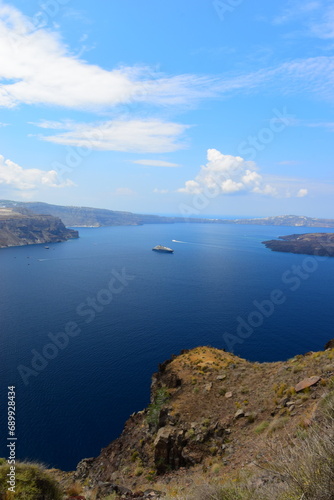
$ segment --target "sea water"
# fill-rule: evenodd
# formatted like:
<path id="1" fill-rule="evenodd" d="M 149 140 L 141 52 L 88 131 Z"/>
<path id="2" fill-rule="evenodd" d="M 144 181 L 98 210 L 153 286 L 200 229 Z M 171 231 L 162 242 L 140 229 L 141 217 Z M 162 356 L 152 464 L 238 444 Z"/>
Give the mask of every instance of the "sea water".
<path id="1" fill-rule="evenodd" d="M 7 386 L 16 385 L 17 419 L 17 454 L 19 458 L 40 461 L 50 466 L 71 470 L 81 458 L 94 456 L 120 434 L 126 420 L 132 412 L 143 409 L 148 403 L 151 376 L 161 362 L 184 349 L 202 345 L 228 349 L 249 360 L 264 361 L 284 360 L 297 354 L 320 349 L 333 336 L 334 259 L 273 252 L 263 246 L 262 241 L 293 233 L 315 232 L 314 228 L 301 228 L 187 223 L 128 227 L 81 228 L 79 239 L 57 244 L 27 246 L 0 250 L 0 354 L 1 408 L 6 406 Z M 158 244 L 173 247 L 174 254 L 152 252 L 152 247 Z M 5 412 L 1 412 L 1 428 L 6 435 Z M 6 457 L 6 444 L 3 439 L 0 455 Z M 332 232 L 317 227 L 318 232 Z"/>

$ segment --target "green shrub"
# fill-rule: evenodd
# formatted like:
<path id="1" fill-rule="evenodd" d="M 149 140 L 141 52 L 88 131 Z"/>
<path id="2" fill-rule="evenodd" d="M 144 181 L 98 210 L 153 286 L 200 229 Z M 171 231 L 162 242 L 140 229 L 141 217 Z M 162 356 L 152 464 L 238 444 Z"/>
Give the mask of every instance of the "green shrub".
<path id="1" fill-rule="evenodd" d="M 80 495 L 82 491 L 82 487 L 80 483 L 78 482 L 74 482 L 67 490 L 67 495 L 72 496 L 78 496 Z"/>
<path id="2" fill-rule="evenodd" d="M 161 388 L 156 391 L 154 402 L 150 404 L 148 408 L 147 419 L 148 424 L 156 430 L 157 430 L 159 423 L 159 418 L 162 407 L 167 404 L 170 398 L 170 394 L 166 388 Z"/>
<path id="3" fill-rule="evenodd" d="M 16 480 L 15 495 L 8 491 L 8 486 L 7 482 L 8 478 L 9 468 L 9 464 L 4 464 L 0 466 L 0 498 L 4 500 L 14 499 L 17 500 L 62 500 L 63 495 L 55 480 L 49 475 L 41 465 L 28 463 L 16 463 L 16 468 L 15 472 L 16 476 Z"/>
<path id="4" fill-rule="evenodd" d="M 135 476 L 137 476 L 137 477 L 142 475 L 144 471 L 145 470 L 141 467 L 137 467 L 134 472 Z"/>
<path id="5" fill-rule="evenodd" d="M 254 431 L 257 433 L 261 433 L 268 428 L 270 424 L 269 423 L 268 421 L 262 421 L 259 425 L 255 427 Z"/>
<path id="6" fill-rule="evenodd" d="M 247 417 L 247 421 L 249 424 L 254 423 L 254 422 L 256 419 L 257 415 L 254 413 L 250 413 Z"/>
<path id="7" fill-rule="evenodd" d="M 131 457 L 131 461 L 134 462 L 136 461 L 139 456 L 138 450 L 137 452 L 136 450 L 132 453 Z"/>
<path id="8" fill-rule="evenodd" d="M 272 421 L 268 428 L 268 434 L 271 434 L 280 429 L 284 427 L 290 419 L 288 416 L 283 416 L 285 417 L 280 417 Z"/>

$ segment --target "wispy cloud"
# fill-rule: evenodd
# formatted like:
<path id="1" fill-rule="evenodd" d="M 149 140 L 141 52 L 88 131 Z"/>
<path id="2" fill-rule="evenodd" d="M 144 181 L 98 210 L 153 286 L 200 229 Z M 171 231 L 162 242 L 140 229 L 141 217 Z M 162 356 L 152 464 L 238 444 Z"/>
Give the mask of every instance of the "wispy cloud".
<path id="1" fill-rule="evenodd" d="M 264 91 L 267 93 L 272 93 L 284 95 L 291 94 L 313 94 L 324 99 L 334 101 L 334 56 L 320 56 L 310 58 L 293 60 L 281 64 L 275 67 L 265 68 L 255 72 L 228 79 L 221 83 L 221 92 L 227 94 Z"/>
<path id="2" fill-rule="evenodd" d="M 19 190 L 25 191 L 40 188 L 60 188 L 74 186 L 73 182 L 69 180 L 64 181 L 60 180 L 56 171 L 54 170 L 45 171 L 38 169 L 26 169 L 8 159 L 6 159 L 0 154 L 0 185 L 4 185 Z"/>
<path id="3" fill-rule="evenodd" d="M 67 130 L 60 134 L 48 136 L 40 135 L 39 139 L 49 142 L 70 146 L 83 147 L 95 150 L 131 152 L 140 153 L 163 153 L 175 151 L 186 147 L 186 143 L 183 139 L 183 133 L 189 126 L 170 122 L 166 122 L 159 120 L 115 120 L 99 123 L 90 123 L 84 124 L 64 123 L 63 128 Z M 52 128 L 58 128 L 58 125 L 53 124 Z M 43 129 L 44 127 L 47 122 L 43 122 Z"/>
<path id="4" fill-rule="evenodd" d="M 319 57 L 292 61 L 273 67 L 268 67 L 254 73 L 242 74 L 233 77 L 223 75 L 217 76 L 187 74 L 175 75 L 165 75 L 147 66 L 118 67 L 109 71 L 99 66 L 91 64 L 73 55 L 55 30 L 38 29 L 18 10 L 1 2 L 0 7 L 0 106 L 10 108 L 22 103 L 30 105 L 38 104 L 84 110 L 106 110 L 116 106 L 138 103 L 160 106 L 189 106 L 201 99 L 223 96 L 241 92 L 260 91 L 265 87 L 276 92 L 312 92 L 327 98 L 334 99 L 334 57 Z M 328 38 L 334 35 L 332 27 L 334 16 L 328 9 L 330 16 L 313 26 L 313 32 Z M 306 8 L 316 10 L 317 2 L 309 2 Z"/>
<path id="5" fill-rule="evenodd" d="M 299 1 L 301 0 L 295 1 L 289 1 L 287 7 L 283 9 L 282 13 L 274 18 L 273 23 L 276 24 L 286 24 L 297 19 L 303 18 L 307 16 L 309 17 L 311 13 L 319 10 L 322 6 L 321 1 Z"/>
<path id="6" fill-rule="evenodd" d="M 332 4 L 329 8 L 325 9 L 325 12 L 322 12 L 321 18 L 317 21 L 313 22 L 310 26 L 310 32 L 316 37 L 322 39 L 334 39 L 334 7 Z"/>
<path id="7" fill-rule="evenodd" d="M 319 122 L 317 123 L 308 123 L 307 126 L 313 128 L 323 128 L 328 129 L 332 131 L 334 131 L 334 122 Z"/>
<path id="8" fill-rule="evenodd" d="M 281 14 L 274 19 L 273 23 L 277 25 L 286 25 L 293 22 L 298 22 L 301 28 L 298 30 L 299 36 L 304 36 L 314 37 L 325 40 L 334 38 L 334 7 L 331 1 L 324 0 L 310 1 L 304 2 L 300 0 L 296 1 L 289 1 L 288 7 L 283 10 Z"/>
<path id="9" fill-rule="evenodd" d="M 292 166 L 300 164 L 300 161 L 294 160 L 283 160 L 285 161 L 281 161 L 277 163 L 278 165 L 287 166 Z"/>
<path id="10" fill-rule="evenodd" d="M 2 82 L 0 93 L 0 106 L 12 107 L 20 103 L 53 105 L 76 109 L 100 109 L 133 102 L 141 102 L 156 105 L 185 105 L 197 99 L 214 95 L 213 79 L 205 76 L 189 75 L 166 76 L 148 67 L 139 66 L 121 67 L 108 71 L 96 65 L 90 64 L 72 54 L 56 32 L 44 29 L 38 29 L 18 10 L 6 4 L 0 4 L 0 78 Z"/>
<path id="11" fill-rule="evenodd" d="M 277 191 L 287 198 L 297 197 L 300 198 L 307 196 L 311 196 L 334 195 L 334 182 L 327 179 L 319 179 L 304 177 L 294 177 L 275 175 L 270 175 L 264 174 L 263 176 L 264 180 L 275 187 Z"/>
<path id="12" fill-rule="evenodd" d="M 169 190 L 168 189 L 164 189 L 154 188 L 153 193 L 160 194 L 165 194 L 169 193 Z"/>
<path id="13" fill-rule="evenodd" d="M 161 167 L 172 167 L 170 168 L 180 167 L 180 165 L 178 164 L 160 160 L 156 160 L 142 159 L 141 160 L 137 160 L 133 161 L 133 163 L 146 166 Z"/>
<path id="14" fill-rule="evenodd" d="M 72 19 L 78 23 L 79 22 L 86 25 L 92 24 L 92 21 L 84 12 L 77 9 L 72 8 L 68 7 L 64 7 L 62 13 L 63 17 L 67 18 Z"/>
<path id="15" fill-rule="evenodd" d="M 61 130 L 65 130 L 73 125 L 73 121 L 63 121 L 63 122 L 47 120 L 42 120 L 38 122 L 29 122 L 29 124 L 36 126 L 40 128 L 47 129 Z"/>

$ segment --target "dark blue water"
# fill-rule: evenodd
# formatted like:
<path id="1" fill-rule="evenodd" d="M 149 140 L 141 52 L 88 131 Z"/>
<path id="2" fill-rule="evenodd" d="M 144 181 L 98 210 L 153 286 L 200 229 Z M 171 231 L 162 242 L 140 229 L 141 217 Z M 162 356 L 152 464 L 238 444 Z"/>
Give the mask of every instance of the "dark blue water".
<path id="1" fill-rule="evenodd" d="M 151 376 L 161 362 L 183 349 L 205 344 L 226 349 L 226 332 L 238 339 L 234 346 L 234 352 L 250 360 L 265 361 L 282 360 L 307 351 L 321 349 L 333 335 L 334 260 L 271 252 L 261 244 L 262 240 L 294 232 L 308 232 L 303 228 L 191 224 L 177 224 L 91 229 L 80 229 L 81 239 L 51 245 L 48 251 L 41 245 L 0 250 L 1 367 L 1 408 L 5 407 L 7 385 L 16 385 L 18 410 L 18 457 L 42 461 L 51 466 L 72 470 L 80 459 L 95 455 L 121 432 L 124 422 L 132 412 L 142 409 L 148 403 Z M 50 341 L 47 335 L 62 332 L 69 322 L 76 323 L 81 330 L 80 334 L 71 338 L 67 348 L 48 351 L 49 355 L 56 355 L 43 370 L 28 373 L 25 386 L 18 371 L 19 364 L 32 369 L 32 349 L 40 353 Z M 250 314 L 257 310 L 253 302 L 267 300 L 274 289 L 280 289 L 285 303 L 276 306 L 269 318 L 262 317 L 262 326 L 254 327 L 251 335 L 242 340 L 235 333 L 241 317 L 246 323 Z M 134 279 L 113 283 L 119 293 L 111 295 L 112 301 L 104 291 L 116 272 L 125 273 Z M 153 246 L 160 243 L 175 248 L 174 255 L 151 252 Z M 302 278 L 293 277 L 293 266 L 306 266 Z M 87 304 L 87 300 L 103 299 L 105 306 L 96 302 L 97 311 Z M 3 439 L 0 456 L 6 456 L 6 447 Z M 4 415 L 1 411 L 1 428 L 6 432 Z"/>

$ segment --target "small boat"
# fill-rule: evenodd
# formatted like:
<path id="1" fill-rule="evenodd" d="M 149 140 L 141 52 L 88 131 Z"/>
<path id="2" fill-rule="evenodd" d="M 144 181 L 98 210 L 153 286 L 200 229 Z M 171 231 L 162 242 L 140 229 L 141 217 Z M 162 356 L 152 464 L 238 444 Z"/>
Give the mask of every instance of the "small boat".
<path id="1" fill-rule="evenodd" d="M 154 250 L 152 251 L 167 253 L 173 253 L 174 251 L 174 250 L 168 247 L 166 247 L 162 245 L 158 245 L 151 249 Z"/>
<path id="2" fill-rule="evenodd" d="M 43 248 L 48 249 L 49 249 L 49 246 L 46 246 Z"/>

